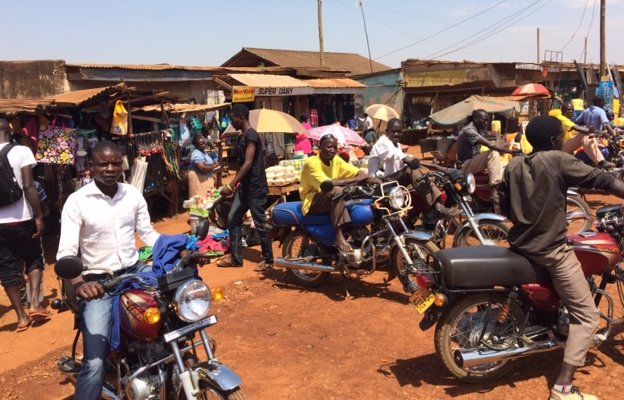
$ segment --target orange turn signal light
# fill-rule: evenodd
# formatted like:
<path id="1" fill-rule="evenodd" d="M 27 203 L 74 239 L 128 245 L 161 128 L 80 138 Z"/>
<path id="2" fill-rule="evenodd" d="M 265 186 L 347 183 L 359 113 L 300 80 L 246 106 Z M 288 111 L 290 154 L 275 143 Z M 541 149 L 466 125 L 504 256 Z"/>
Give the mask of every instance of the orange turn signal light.
<path id="1" fill-rule="evenodd" d="M 147 309 L 146 309 L 144 313 L 144 318 L 146 322 L 152 325 L 155 324 L 159 322 L 161 318 L 161 314 L 158 308 L 152 307 Z"/>
<path id="2" fill-rule="evenodd" d="M 448 300 L 446 296 L 447 295 L 445 295 L 441 293 L 437 293 L 434 298 L 434 304 L 438 307 L 442 307 L 446 305 Z"/>
<path id="3" fill-rule="evenodd" d="M 222 287 L 214 287 L 210 289 L 211 291 L 212 300 L 215 302 L 219 302 L 223 300 L 223 291 Z"/>

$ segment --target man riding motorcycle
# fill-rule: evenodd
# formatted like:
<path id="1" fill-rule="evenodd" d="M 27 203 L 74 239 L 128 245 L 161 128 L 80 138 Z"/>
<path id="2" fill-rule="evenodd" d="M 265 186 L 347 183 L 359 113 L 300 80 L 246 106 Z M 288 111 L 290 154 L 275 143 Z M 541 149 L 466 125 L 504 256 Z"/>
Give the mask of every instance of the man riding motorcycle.
<path id="1" fill-rule="evenodd" d="M 509 236 L 510 248 L 538 265 L 545 267 L 551 277 L 555 290 L 568 309 L 570 316 L 569 332 L 565 347 L 563 364 L 550 394 L 550 400 L 579 399 L 589 400 L 598 398 L 580 392 L 572 386 L 573 375 L 577 368 L 584 365 L 586 354 L 593 340 L 598 324 L 599 314 L 579 261 L 567 242 L 567 231 L 565 203 L 567 186 L 591 187 L 602 189 L 620 197 L 624 197 L 624 184 L 601 170 L 589 166 L 570 155 L 561 151 L 563 134 L 561 123 L 555 117 L 537 117 L 530 122 L 526 129 L 527 138 L 533 147 L 533 153 L 527 156 L 513 158 L 505 170 L 502 188 L 503 198 L 501 204 L 504 212 L 513 223 Z"/>
<path id="2" fill-rule="evenodd" d="M 435 184 L 424 176 L 429 172 L 427 168 L 421 167 L 419 161 L 415 158 L 405 154 L 399 141 L 403 132 L 403 123 L 397 118 L 388 120 L 386 132 L 375 144 L 370 153 L 368 172 L 370 176 L 387 178 L 391 177 L 406 186 L 411 184 L 414 190 L 429 208 L 433 209 L 438 215 L 449 217 L 455 216 L 459 214 L 459 210 L 450 210 L 437 200 L 442 196 L 442 192 Z M 409 166 L 409 170 L 404 170 L 405 165 Z M 379 168 L 383 165 L 383 169 Z"/>
<path id="3" fill-rule="evenodd" d="M 60 259 L 66 256 L 75 256 L 79 253 L 87 271 L 71 281 L 77 295 L 83 299 L 80 309 L 80 326 L 84 340 L 84 363 L 77 377 L 75 399 L 100 399 L 104 378 L 104 362 L 109 351 L 113 316 L 113 297 L 105 294 L 104 288 L 98 281 L 107 276 L 138 272 L 147 268 L 139 262 L 139 257 L 135 244 L 135 230 L 146 245 L 153 246 L 160 236 L 152 227 L 146 203 L 141 193 L 131 185 L 118 183 L 123 171 L 121 149 L 113 142 L 101 141 L 92 150 L 91 164 L 94 180 L 69 196 L 63 208 L 61 223 L 61 234 L 56 258 Z"/>
<path id="4" fill-rule="evenodd" d="M 333 135 L 328 134 L 321 137 L 319 141 L 320 153 L 309 158 L 304 165 L 302 172 L 300 191 L 302 202 L 302 211 L 304 215 L 313 214 L 330 214 L 332 223 L 336 228 L 336 244 L 342 255 L 347 257 L 353 253 L 351 246 L 342 233 L 342 226 L 350 221 L 349 213 L 346 208 L 346 202 L 341 198 L 337 198 L 342 191 L 342 187 L 366 182 L 371 183 L 378 183 L 379 179 L 369 177 L 354 166 L 337 157 L 337 140 Z M 335 185 L 331 191 L 323 192 L 320 185 L 326 181 L 331 181 Z"/>

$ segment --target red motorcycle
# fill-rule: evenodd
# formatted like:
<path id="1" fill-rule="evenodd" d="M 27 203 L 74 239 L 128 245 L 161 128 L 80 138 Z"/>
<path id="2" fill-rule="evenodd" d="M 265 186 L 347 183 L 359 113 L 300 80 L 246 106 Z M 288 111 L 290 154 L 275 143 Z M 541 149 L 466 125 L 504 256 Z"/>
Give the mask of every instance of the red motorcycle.
<path id="1" fill-rule="evenodd" d="M 430 264 L 429 270 L 421 271 L 417 281 L 421 289 L 409 299 L 424 317 L 419 326 L 425 331 L 437 323 L 435 334 L 435 347 L 444 364 L 451 373 L 462 380 L 474 382 L 490 381 L 502 377 L 512 369 L 512 360 L 564 347 L 569 327 L 569 314 L 553 287 L 548 272 L 542 267 L 532 264 L 525 258 L 505 248 L 489 246 L 466 247 L 439 251 Z M 597 232 L 587 231 L 569 238 L 589 283 L 603 321 L 594 341 L 596 346 L 607 340 L 613 325 L 624 322 L 624 318 L 614 319 L 614 298 L 606 291 L 607 285 L 616 283 L 619 299 L 624 306 L 624 271 L 620 265 L 624 246 L 624 215 L 621 206 L 608 206 L 598 210 Z"/>

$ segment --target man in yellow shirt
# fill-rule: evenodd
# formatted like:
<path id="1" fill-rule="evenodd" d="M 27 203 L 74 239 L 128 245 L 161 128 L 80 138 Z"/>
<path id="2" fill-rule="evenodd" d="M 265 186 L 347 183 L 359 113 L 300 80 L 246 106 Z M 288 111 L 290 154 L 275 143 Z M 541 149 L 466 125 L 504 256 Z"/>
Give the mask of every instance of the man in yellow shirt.
<path id="1" fill-rule="evenodd" d="M 562 125 L 564 133 L 564 144 L 562 150 L 567 153 L 572 154 L 582 146 L 585 152 L 591 161 L 600 168 L 613 168 L 615 165 L 605 160 L 598 146 L 597 140 L 592 135 L 588 128 L 576 124 L 570 119 L 574 113 L 574 107 L 571 103 L 563 104 L 562 110 L 554 109 L 549 112 L 549 115 L 558 119 Z"/>
<path id="2" fill-rule="evenodd" d="M 320 151 L 319 155 L 310 157 L 305 163 L 302 171 L 300 191 L 302 202 L 302 211 L 304 215 L 330 214 L 332 223 L 336 230 L 336 246 L 341 252 L 346 253 L 352 252 L 351 246 L 345 238 L 341 230 L 342 226 L 351 220 L 344 200 L 334 200 L 343 191 L 342 187 L 366 182 L 371 183 L 379 183 L 378 179 L 369 177 L 354 166 L 337 157 L 337 139 L 331 135 L 321 137 L 319 143 Z M 332 181 L 335 187 L 329 192 L 321 192 L 321 184 L 326 181 Z"/>

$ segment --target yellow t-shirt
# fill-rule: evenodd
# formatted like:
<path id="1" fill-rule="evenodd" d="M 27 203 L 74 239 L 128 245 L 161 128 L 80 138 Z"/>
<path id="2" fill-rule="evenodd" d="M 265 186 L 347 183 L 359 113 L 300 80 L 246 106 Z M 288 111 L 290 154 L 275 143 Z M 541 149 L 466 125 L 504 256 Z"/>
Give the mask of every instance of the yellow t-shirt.
<path id="1" fill-rule="evenodd" d="M 574 124 L 575 123 L 561 113 L 563 112 L 559 109 L 553 109 L 549 111 L 548 115 L 557 118 L 561 122 L 564 134 L 563 141 L 564 143 L 575 137 L 578 132 L 573 129 Z"/>
<path id="2" fill-rule="evenodd" d="M 341 180 L 355 177 L 358 173 L 359 169 L 348 163 L 338 156 L 335 156 L 329 165 L 324 164 L 318 155 L 308 158 L 303 167 L 301 178 L 301 184 L 299 189 L 302 202 L 302 211 L 304 215 L 307 215 L 313 200 L 317 193 L 321 192 L 320 186 L 322 182 L 329 180 Z"/>

